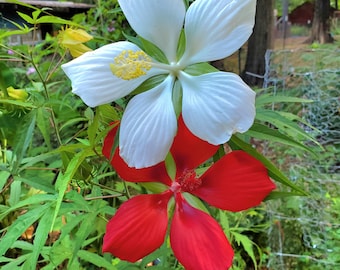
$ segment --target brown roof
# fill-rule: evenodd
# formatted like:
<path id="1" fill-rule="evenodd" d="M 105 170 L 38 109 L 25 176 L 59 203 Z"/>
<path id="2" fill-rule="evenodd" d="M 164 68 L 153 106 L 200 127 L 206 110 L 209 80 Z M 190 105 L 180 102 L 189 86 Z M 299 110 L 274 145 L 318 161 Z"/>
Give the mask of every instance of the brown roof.
<path id="1" fill-rule="evenodd" d="M 21 0 L 20 2 L 34 6 L 38 7 L 42 7 L 61 8 L 71 8 L 84 9 L 88 9 L 92 7 L 94 7 L 94 5 L 82 3 L 76 3 L 67 1 L 65 2 L 54 1 L 34 0 Z M 14 4 L 18 4 L 14 1 L 6 0 L 0 0 L 0 3 Z"/>

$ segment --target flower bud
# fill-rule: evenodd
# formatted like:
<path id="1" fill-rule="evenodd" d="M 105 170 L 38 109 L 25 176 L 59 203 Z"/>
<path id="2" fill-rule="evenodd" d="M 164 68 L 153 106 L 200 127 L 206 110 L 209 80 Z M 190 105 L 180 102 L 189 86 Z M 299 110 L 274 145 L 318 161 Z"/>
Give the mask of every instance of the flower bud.
<path id="1" fill-rule="evenodd" d="M 28 95 L 28 94 L 25 90 L 21 89 L 15 89 L 11 86 L 6 89 L 7 91 L 8 96 L 12 99 L 17 100 L 25 101 L 27 99 Z"/>
<path id="2" fill-rule="evenodd" d="M 81 29 L 77 29 L 67 28 L 60 31 L 59 30 L 58 39 L 60 44 L 65 48 L 69 50 L 71 55 L 75 58 L 78 57 L 88 51 L 89 51 L 93 50 L 83 44 L 84 43 L 94 38 L 85 31 Z"/>

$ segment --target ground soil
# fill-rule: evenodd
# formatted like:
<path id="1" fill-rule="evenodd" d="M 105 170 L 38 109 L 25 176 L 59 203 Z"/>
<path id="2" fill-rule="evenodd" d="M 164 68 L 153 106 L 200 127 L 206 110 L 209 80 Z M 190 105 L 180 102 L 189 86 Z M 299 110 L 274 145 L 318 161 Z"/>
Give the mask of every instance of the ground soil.
<path id="1" fill-rule="evenodd" d="M 278 50 L 283 49 L 298 49 L 307 47 L 311 44 L 306 43 L 306 40 L 309 38 L 307 37 L 289 37 L 284 40 L 279 38 L 275 39 L 274 45 L 274 49 Z"/>

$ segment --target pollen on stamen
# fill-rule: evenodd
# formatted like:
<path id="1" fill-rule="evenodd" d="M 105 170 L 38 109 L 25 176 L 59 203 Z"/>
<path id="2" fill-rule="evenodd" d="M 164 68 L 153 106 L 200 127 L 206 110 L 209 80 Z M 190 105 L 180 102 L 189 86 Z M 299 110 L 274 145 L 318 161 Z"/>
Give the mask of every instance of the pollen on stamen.
<path id="1" fill-rule="evenodd" d="M 191 192 L 198 188 L 202 183 L 201 179 L 196 175 L 195 171 L 191 170 L 187 170 L 177 179 L 176 179 L 179 184 L 180 184 L 182 192 Z"/>
<path id="2" fill-rule="evenodd" d="M 124 50 L 121 54 L 114 58 L 114 63 L 110 64 L 110 68 L 112 73 L 116 76 L 125 80 L 129 80 L 134 79 L 146 74 L 147 71 L 151 69 L 151 59 L 145 52 L 141 51 Z"/>

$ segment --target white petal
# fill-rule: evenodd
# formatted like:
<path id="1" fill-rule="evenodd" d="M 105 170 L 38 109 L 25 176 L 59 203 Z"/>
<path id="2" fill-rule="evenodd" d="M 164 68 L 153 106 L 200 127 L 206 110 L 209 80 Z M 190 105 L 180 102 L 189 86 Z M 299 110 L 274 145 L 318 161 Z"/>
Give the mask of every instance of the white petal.
<path id="1" fill-rule="evenodd" d="M 240 48 L 249 37 L 251 35 L 254 24 L 255 16 L 256 0 L 196 0 L 188 9 L 185 20 L 185 31 L 187 48 L 180 63 L 187 65 L 200 62 L 212 61 L 224 58 L 230 55 Z"/>
<path id="2" fill-rule="evenodd" d="M 132 80 L 124 80 L 117 77 L 111 73 L 110 64 L 114 62 L 114 58 L 124 50 L 141 51 L 139 47 L 132 43 L 124 41 L 110 44 L 93 51 L 88 52 L 77 58 L 63 65 L 62 68 L 66 74 L 70 79 L 72 83 L 72 92 L 76 94 L 89 106 L 93 107 L 111 102 L 127 95 L 131 92 L 145 80 L 157 74 L 165 73 L 162 71 L 154 69 L 149 70 L 147 74 Z"/>
<path id="3" fill-rule="evenodd" d="M 173 62 L 176 61 L 176 54 L 177 46 L 185 15 L 185 8 L 183 0 L 119 0 L 119 3 L 129 23 L 136 33 L 159 47 L 165 54 L 168 58 L 169 62 Z"/>
<path id="4" fill-rule="evenodd" d="M 170 75 L 161 84 L 150 90 L 142 93 L 134 97 L 128 104 L 122 118 L 119 137 L 120 154 L 130 167 L 142 168 L 154 165 L 164 160 L 170 148 L 177 130 L 177 121 L 172 102 L 172 91 L 174 80 Z"/>
<path id="5" fill-rule="evenodd" d="M 222 72 L 209 73 L 199 76 L 191 76 L 181 71 L 179 78 L 183 88 L 183 98 L 182 113 L 184 121 L 188 128 L 198 137 L 212 144 L 216 145 L 224 143 L 229 140 L 233 133 L 238 132 L 244 132 L 248 130 L 253 123 L 255 116 L 255 92 L 246 85 L 238 75 L 232 73 Z"/>

